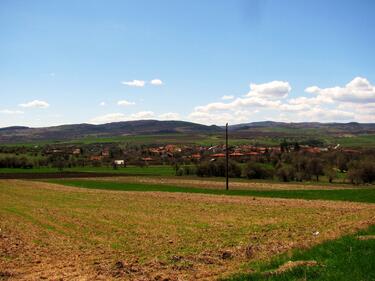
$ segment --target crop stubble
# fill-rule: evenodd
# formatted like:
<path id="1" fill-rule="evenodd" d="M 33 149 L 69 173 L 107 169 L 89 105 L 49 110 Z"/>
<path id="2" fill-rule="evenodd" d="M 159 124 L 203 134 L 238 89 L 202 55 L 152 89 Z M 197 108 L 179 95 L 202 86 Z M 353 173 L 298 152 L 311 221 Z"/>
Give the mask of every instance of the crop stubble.
<path id="1" fill-rule="evenodd" d="M 359 203 L 256 198 L 199 194 L 152 192 L 133 192 L 90 190 L 45 183 L 15 180 L 2 180 L 0 185 L 0 273 L 12 280 L 36 280 L 41 278 L 55 280 L 108 280 L 114 279 L 133 280 L 208 280 L 239 271 L 244 263 L 257 259 L 263 259 L 296 247 L 307 247 L 365 227 L 375 222 L 375 205 Z M 312 234 L 319 230 L 319 236 Z"/>

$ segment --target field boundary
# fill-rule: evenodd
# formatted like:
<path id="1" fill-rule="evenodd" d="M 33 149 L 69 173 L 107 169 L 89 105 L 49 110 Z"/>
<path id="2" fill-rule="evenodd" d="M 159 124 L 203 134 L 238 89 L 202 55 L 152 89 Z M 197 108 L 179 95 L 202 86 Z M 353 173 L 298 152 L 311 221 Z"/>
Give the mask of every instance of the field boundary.
<path id="1" fill-rule="evenodd" d="M 72 178 L 87 178 L 108 177 L 118 177 L 119 175 L 115 173 L 107 173 L 87 172 L 62 172 L 58 173 L 0 173 L 0 179 L 49 179 Z M 135 176 L 137 175 L 129 174 L 121 174 L 121 176 Z"/>

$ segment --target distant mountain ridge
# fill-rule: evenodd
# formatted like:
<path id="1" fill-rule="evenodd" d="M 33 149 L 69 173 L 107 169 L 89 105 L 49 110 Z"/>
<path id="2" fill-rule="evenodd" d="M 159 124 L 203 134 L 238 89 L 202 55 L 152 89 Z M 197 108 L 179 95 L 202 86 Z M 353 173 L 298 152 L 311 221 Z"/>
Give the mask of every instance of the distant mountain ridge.
<path id="1" fill-rule="evenodd" d="M 273 128 L 280 127 L 278 128 L 299 129 L 323 129 L 343 131 L 348 131 L 349 134 L 354 132 L 361 133 L 366 133 L 367 131 L 375 133 L 375 123 L 356 123 L 358 122 L 340 123 L 333 122 L 329 123 L 311 122 L 286 123 L 286 122 L 263 121 L 261 122 L 255 122 L 238 124 L 230 126 L 230 130 L 235 131 L 243 131 L 248 129 L 257 128 Z"/>
<path id="2" fill-rule="evenodd" d="M 38 128 L 33 128 L 21 126 L 16 126 L 0 128 L 0 143 L 14 143 L 38 141 L 57 141 L 78 140 L 87 137 L 115 137 L 129 135 L 146 135 L 186 133 L 191 134 L 209 134 L 222 133 L 225 127 L 213 125 L 209 126 L 185 121 L 137 120 L 139 121 L 131 121 L 117 122 L 98 125 L 88 124 L 77 124 Z M 358 123 L 354 122 L 346 123 L 327 123 L 311 122 L 291 123 L 267 121 L 256 122 L 232 125 L 229 127 L 229 131 L 241 134 L 250 134 L 254 132 L 272 131 L 276 134 L 278 130 L 297 130 L 301 131 L 309 129 L 315 129 L 322 133 L 332 134 L 375 134 L 375 123 Z"/>
<path id="3" fill-rule="evenodd" d="M 111 137 L 127 135 L 143 135 L 156 134 L 179 133 L 214 133 L 223 130 L 219 127 L 214 125 L 210 126 L 182 121 L 169 121 L 147 120 L 139 120 L 137 121 L 132 121 L 116 122 L 98 125 L 88 124 L 77 124 L 48 127 L 38 128 L 33 128 L 18 126 L 0 128 L 0 142 L 3 143 L 22 142 L 37 141 L 56 141 L 73 140 L 88 137 Z"/>

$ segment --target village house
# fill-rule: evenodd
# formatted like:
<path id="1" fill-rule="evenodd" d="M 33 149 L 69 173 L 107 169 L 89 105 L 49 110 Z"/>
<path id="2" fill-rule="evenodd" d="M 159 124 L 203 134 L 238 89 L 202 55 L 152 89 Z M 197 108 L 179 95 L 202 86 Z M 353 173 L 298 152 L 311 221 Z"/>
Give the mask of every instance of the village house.
<path id="1" fill-rule="evenodd" d="M 229 154 L 230 157 L 239 158 L 243 157 L 245 155 L 243 153 L 236 151 L 234 152 Z"/>
<path id="2" fill-rule="evenodd" d="M 151 154 L 160 155 L 162 154 L 162 151 L 158 148 L 150 148 L 149 151 Z"/>
<path id="3" fill-rule="evenodd" d="M 180 147 L 179 149 L 179 147 L 175 145 L 170 144 L 165 146 L 165 151 L 169 152 L 170 153 L 177 153 L 182 151 Z"/>
<path id="4" fill-rule="evenodd" d="M 305 152 L 308 152 L 313 154 L 317 154 L 321 152 L 319 148 L 317 147 L 303 147 L 301 150 Z"/>
<path id="5" fill-rule="evenodd" d="M 125 160 L 114 160 L 113 163 L 117 166 L 121 166 L 125 167 L 126 165 L 125 164 Z"/>
<path id="6" fill-rule="evenodd" d="M 193 159 L 200 160 L 201 159 L 201 155 L 199 154 L 194 154 L 190 157 Z"/>
<path id="7" fill-rule="evenodd" d="M 105 148 L 101 153 L 102 156 L 105 157 L 110 157 L 110 152 L 108 148 Z"/>
<path id="8" fill-rule="evenodd" d="M 103 156 L 97 155 L 93 155 L 88 158 L 92 161 L 101 161 L 103 158 Z"/>
<path id="9" fill-rule="evenodd" d="M 212 157 L 215 158 L 224 158 L 227 156 L 223 153 L 218 153 L 216 154 L 209 155 Z"/>

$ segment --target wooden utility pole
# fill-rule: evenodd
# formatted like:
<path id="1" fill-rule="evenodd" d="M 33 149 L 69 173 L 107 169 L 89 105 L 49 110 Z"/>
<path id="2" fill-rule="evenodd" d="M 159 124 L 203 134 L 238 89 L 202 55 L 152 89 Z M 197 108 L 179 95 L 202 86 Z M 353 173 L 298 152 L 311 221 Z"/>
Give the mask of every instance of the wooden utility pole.
<path id="1" fill-rule="evenodd" d="M 226 123 L 226 190 L 229 190 L 229 157 L 228 140 L 228 123 Z"/>

